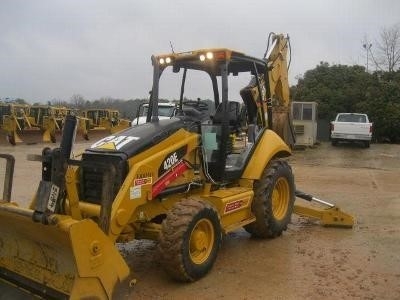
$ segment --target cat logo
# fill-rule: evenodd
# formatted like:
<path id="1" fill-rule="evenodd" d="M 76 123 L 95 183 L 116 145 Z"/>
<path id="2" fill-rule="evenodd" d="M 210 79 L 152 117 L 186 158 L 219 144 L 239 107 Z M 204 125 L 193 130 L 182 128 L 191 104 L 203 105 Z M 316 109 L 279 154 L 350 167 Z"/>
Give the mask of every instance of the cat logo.
<path id="1" fill-rule="evenodd" d="M 107 137 L 106 137 L 97 142 L 93 144 L 90 148 L 94 148 L 112 150 L 118 150 L 122 148 L 124 146 L 132 142 L 139 140 L 139 137 L 127 136 L 116 136 L 112 135 Z"/>

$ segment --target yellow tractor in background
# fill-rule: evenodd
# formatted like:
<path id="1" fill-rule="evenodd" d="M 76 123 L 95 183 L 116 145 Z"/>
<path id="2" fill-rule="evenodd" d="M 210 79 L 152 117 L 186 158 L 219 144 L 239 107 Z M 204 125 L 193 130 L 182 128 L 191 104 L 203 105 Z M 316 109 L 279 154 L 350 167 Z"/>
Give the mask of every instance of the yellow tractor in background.
<path id="1" fill-rule="evenodd" d="M 29 119 L 30 123 L 37 127 L 39 127 L 43 133 L 42 134 L 42 141 L 56 143 L 57 140 L 56 135 L 61 133 L 64 122 L 67 115 L 78 115 L 78 111 L 76 110 L 64 107 L 43 105 L 32 105 L 30 108 Z M 83 117 L 79 117 L 78 120 L 77 132 L 82 136 L 84 140 L 88 140 L 89 120 Z"/>
<path id="2" fill-rule="evenodd" d="M 40 129 L 30 122 L 29 116 L 30 110 L 30 106 L 25 104 L 9 103 L 0 103 L 0 122 L 1 128 L 4 132 L 7 140 L 10 144 L 15 145 L 22 142 L 20 135 L 24 133 L 33 131 L 37 131 Z"/>
<path id="3" fill-rule="evenodd" d="M 61 131 L 62 126 L 64 118 L 66 114 L 65 108 L 57 108 L 45 105 L 34 105 L 30 107 L 29 119 L 31 124 L 33 124 L 37 127 L 41 128 L 43 132 L 42 137 L 42 142 L 49 142 L 56 143 L 56 131 Z"/>
<path id="4" fill-rule="evenodd" d="M 56 134 L 61 135 L 61 132 L 65 117 L 70 114 L 77 115 L 77 111 L 69 108 L 46 105 L 33 105 L 9 103 L 0 104 L 0 111 L 1 129 L 5 132 L 7 140 L 10 144 L 15 145 L 18 143 L 36 143 L 41 142 L 50 143 L 56 143 Z M 88 140 L 89 120 L 79 116 L 77 131 L 82 135 L 85 140 Z"/>
<path id="5" fill-rule="evenodd" d="M 135 281 L 134 275 L 115 246 L 116 242 L 124 243 L 136 239 L 150 239 L 158 241 L 160 263 L 167 273 L 176 280 L 190 282 L 205 276 L 212 268 L 221 245 L 223 234 L 242 228 L 256 238 L 276 238 L 288 228 L 294 208 L 296 195 L 308 198 L 296 191 L 292 170 L 285 158 L 291 155 L 291 148 L 275 131 L 280 132 L 273 121 L 274 103 L 286 103 L 270 97 L 279 97 L 280 93 L 273 93 L 278 87 L 285 88 L 287 69 L 285 49 L 288 45 L 288 37 L 274 34 L 272 52 L 277 58 L 268 55 L 262 60 L 228 49 L 206 49 L 152 56 L 153 80 L 147 119 L 147 123 L 118 132 L 96 142 L 82 153 L 81 160 L 71 159 L 76 121 L 75 116 L 66 116 L 60 148 L 45 148 L 40 157 L 42 165 L 42 179 L 29 208 L 23 208 L 11 201 L 8 192 L 0 205 L 0 278 L 40 297 L 61 299 L 68 298 L 120 299 L 128 294 Z M 176 88 L 179 100 L 175 117 L 159 120 L 160 82 L 168 75 L 178 76 L 180 83 Z M 201 112 L 207 104 L 200 100 L 196 101 L 199 107 L 182 105 L 199 78 L 192 74 L 203 74 L 213 98 L 215 113 L 206 120 Z M 353 226 L 354 219 L 334 207 L 313 216 L 324 220 L 324 225 Z M 235 94 L 243 99 L 244 110 L 238 101 L 230 101 L 232 87 L 230 79 L 243 73 L 252 80 Z M 288 115 L 283 112 L 283 123 L 289 143 L 292 139 Z M 271 75 L 278 62 L 285 69 L 280 76 Z M 6 177 L 7 191 L 11 191 L 12 171 Z M 13 159 L 3 154 L 11 167 Z"/>
<path id="6" fill-rule="evenodd" d="M 131 126 L 131 122 L 128 120 L 120 118 L 119 111 L 112 109 L 89 109 L 82 111 L 81 115 L 89 120 L 89 124 L 90 130 L 96 131 L 103 130 L 109 133 L 115 133 Z"/>

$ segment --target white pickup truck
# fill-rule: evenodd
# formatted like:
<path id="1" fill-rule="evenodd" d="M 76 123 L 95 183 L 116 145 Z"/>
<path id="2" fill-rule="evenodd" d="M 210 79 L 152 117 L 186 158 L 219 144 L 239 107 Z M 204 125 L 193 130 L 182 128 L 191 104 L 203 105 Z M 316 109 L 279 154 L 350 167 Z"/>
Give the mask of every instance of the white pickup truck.
<path id="1" fill-rule="evenodd" d="M 372 123 L 370 123 L 367 115 L 358 113 L 338 113 L 335 120 L 331 122 L 331 142 L 334 147 L 341 141 L 361 142 L 368 148 L 370 144 L 372 136 Z"/>
<path id="2" fill-rule="evenodd" d="M 160 120 L 173 118 L 172 117 L 175 115 L 176 111 L 176 104 L 172 103 L 159 103 L 158 106 L 158 112 L 159 118 Z M 135 126 L 140 125 L 146 123 L 148 108 L 149 110 L 149 105 L 150 104 L 146 103 L 145 104 L 141 104 L 138 109 L 137 115 L 132 122 L 132 126 Z"/>

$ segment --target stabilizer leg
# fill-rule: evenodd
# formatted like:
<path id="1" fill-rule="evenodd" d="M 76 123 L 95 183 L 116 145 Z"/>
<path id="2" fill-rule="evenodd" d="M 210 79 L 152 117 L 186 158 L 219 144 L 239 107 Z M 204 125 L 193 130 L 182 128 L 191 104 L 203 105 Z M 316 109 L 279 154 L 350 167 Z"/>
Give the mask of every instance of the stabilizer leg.
<path id="1" fill-rule="evenodd" d="M 303 199 L 310 202 L 316 202 L 320 204 L 329 207 L 325 209 L 319 209 L 295 204 L 294 209 L 294 213 L 306 217 L 318 219 L 321 223 L 321 225 L 326 226 L 352 228 L 355 223 L 354 217 L 340 210 L 340 208 L 331 203 L 325 201 L 317 198 L 311 195 L 300 191 L 295 192 L 296 197 Z"/>

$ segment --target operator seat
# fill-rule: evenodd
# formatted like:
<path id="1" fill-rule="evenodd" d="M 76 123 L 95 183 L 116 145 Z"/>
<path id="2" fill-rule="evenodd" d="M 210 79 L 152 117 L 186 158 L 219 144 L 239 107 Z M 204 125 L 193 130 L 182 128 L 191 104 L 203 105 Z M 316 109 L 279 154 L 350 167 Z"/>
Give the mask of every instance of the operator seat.
<path id="1" fill-rule="evenodd" d="M 249 84 L 240 90 L 240 94 L 242 98 L 246 108 L 247 122 L 247 130 L 248 138 L 249 142 L 254 143 L 256 138 L 257 132 L 257 103 L 256 95 L 254 91 L 256 87 L 256 82 L 253 77 Z"/>
<path id="2" fill-rule="evenodd" d="M 240 103 L 235 101 L 228 101 L 227 104 L 228 124 L 229 122 L 230 130 L 231 132 L 235 132 L 239 131 L 241 123 L 240 120 Z M 211 117 L 213 125 L 214 124 L 221 124 L 224 118 L 223 111 L 222 107 L 223 103 L 220 103 L 217 108 L 215 114 Z"/>

